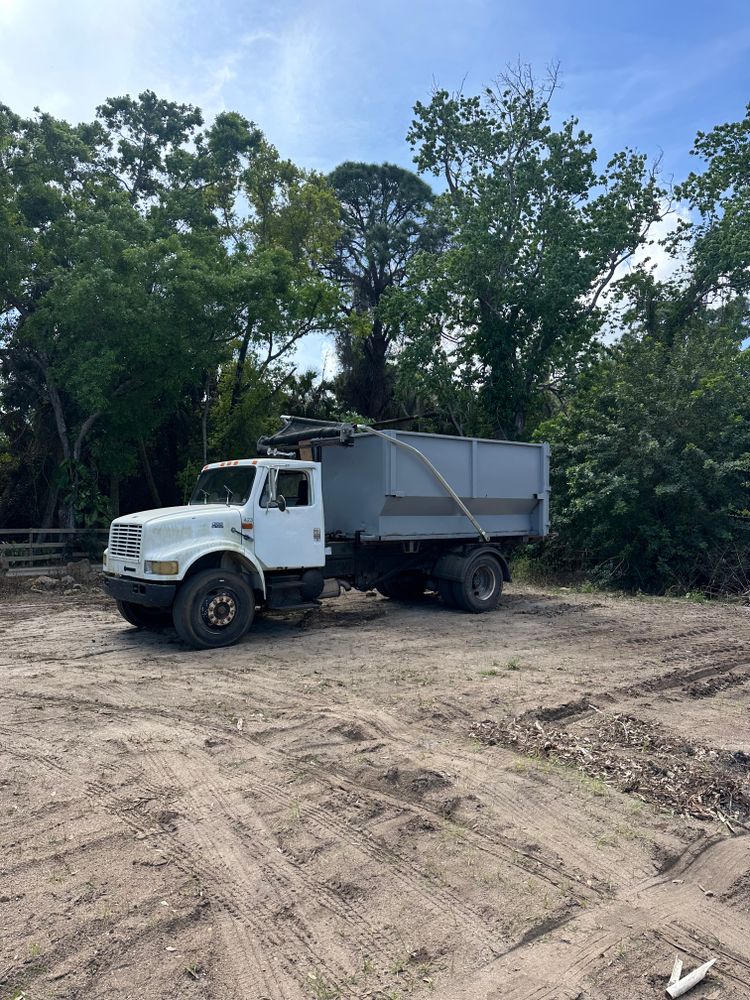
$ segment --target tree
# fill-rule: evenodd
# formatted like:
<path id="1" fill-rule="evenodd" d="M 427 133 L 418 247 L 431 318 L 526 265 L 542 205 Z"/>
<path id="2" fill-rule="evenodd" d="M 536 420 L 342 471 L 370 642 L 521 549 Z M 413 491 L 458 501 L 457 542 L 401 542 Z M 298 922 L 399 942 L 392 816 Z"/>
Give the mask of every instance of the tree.
<path id="1" fill-rule="evenodd" d="M 587 569 L 606 582 L 656 592 L 705 589 L 711 592 L 746 589 L 750 580 L 750 512 L 747 501 L 750 482 L 750 353 L 738 350 L 736 317 L 723 316 L 717 311 L 703 311 L 672 342 L 630 329 L 618 345 L 602 351 L 602 357 L 582 375 L 567 408 L 538 429 L 538 436 L 552 443 L 553 535 L 545 556 L 553 564 Z M 737 301 L 733 309 L 742 311 L 745 305 Z"/>
<path id="2" fill-rule="evenodd" d="M 56 507 L 65 526 L 106 515 L 103 484 L 108 482 L 113 508 L 118 508 L 121 482 L 131 478 L 128 506 L 161 505 L 165 494 L 174 496 L 177 474 L 205 460 L 211 445 L 226 455 L 245 447 L 282 404 L 284 382 L 290 378 L 289 353 L 307 332 L 330 326 L 339 292 L 321 273 L 322 262 L 330 258 L 338 224 L 337 201 L 323 179 L 281 159 L 252 122 L 233 112 L 222 113 L 206 128 L 198 108 L 163 100 L 148 90 L 137 97 L 114 97 L 99 107 L 96 121 L 75 127 L 40 113 L 26 120 L 0 107 L 0 333 L 4 350 L 0 362 L 1 432 L 36 463 L 15 465 L 0 499 L 23 512 L 22 496 L 45 522 L 53 520 Z"/>
<path id="3" fill-rule="evenodd" d="M 49 407 L 58 442 L 57 469 L 50 483 L 51 497 L 61 494 L 61 523 L 73 527 L 82 515 L 82 495 L 92 495 L 97 456 L 113 476 L 131 470 L 137 448 L 145 458 L 144 440 L 172 410 L 196 370 L 217 361 L 217 351 L 228 338 L 228 313 L 222 303 L 228 256 L 217 224 L 199 231 L 194 224 L 196 206 L 201 202 L 203 219 L 212 215 L 211 189 L 195 168 L 202 156 L 203 138 L 194 132 L 201 118 L 194 108 L 158 101 L 148 92 L 137 101 L 127 98 L 105 104 L 96 123 L 74 127 L 44 114 L 26 120 L 0 108 L 0 244 L 6 251 L 0 287 L 0 325 L 5 349 L 2 364 L 4 396 L 17 399 L 24 393 L 43 410 Z M 185 214 L 166 223 L 168 196 L 179 187 Z M 198 152 L 177 149 L 192 139 Z"/>
<path id="4" fill-rule="evenodd" d="M 690 290 L 694 299 L 701 303 L 712 294 L 732 295 L 745 294 L 750 290 L 750 176 L 750 104 L 743 120 L 719 125 L 707 133 L 699 132 L 691 152 L 706 162 L 706 169 L 701 173 L 692 172 L 677 190 L 678 195 L 688 200 L 694 209 L 700 213 L 700 220 L 691 233 L 694 239 L 691 257 L 693 272 Z"/>
<path id="5" fill-rule="evenodd" d="M 237 201 L 225 210 L 222 221 L 223 234 L 231 246 L 230 264 L 231 286 L 229 293 L 236 331 L 231 343 L 231 357 L 217 377 L 209 443 L 214 454 L 248 454 L 258 437 L 274 425 L 285 387 L 295 380 L 289 360 L 292 351 L 304 336 L 331 328 L 338 302 L 338 289 L 322 273 L 322 264 L 331 254 L 338 229 L 339 212 L 335 197 L 321 176 L 300 169 L 281 158 L 272 146 L 263 141 L 241 176 Z"/>
<path id="6" fill-rule="evenodd" d="M 328 272 L 342 287 L 341 315 L 337 331 L 337 350 L 342 371 L 338 381 L 338 396 L 345 407 L 375 419 L 382 418 L 390 406 L 394 381 L 389 362 L 394 344 L 400 332 L 398 323 L 389 320 L 380 308 L 388 292 L 402 283 L 412 259 L 421 251 L 436 251 L 442 241 L 441 231 L 429 214 L 434 195 L 429 186 L 412 172 L 391 164 L 344 162 L 327 177 L 341 205 L 341 233 Z"/>
<path id="7" fill-rule="evenodd" d="M 520 67 L 479 96 L 453 95 L 438 89 L 428 104 L 417 103 L 409 137 L 419 169 L 443 178 L 447 188 L 439 204 L 451 233 L 449 249 L 443 256 L 423 256 L 411 273 L 402 296 L 395 297 L 391 308 L 400 309 L 407 330 L 406 367 L 434 397 L 445 397 L 447 377 L 455 403 L 469 402 L 469 428 L 515 439 L 541 418 L 601 326 L 603 297 L 621 267 L 644 242 L 651 224 L 660 217 L 663 194 L 643 157 L 629 150 L 617 153 L 600 173 L 590 138 L 572 117 L 555 130 L 551 123 L 550 102 L 557 84 L 554 73 L 542 87 L 536 86 L 528 70 Z"/>

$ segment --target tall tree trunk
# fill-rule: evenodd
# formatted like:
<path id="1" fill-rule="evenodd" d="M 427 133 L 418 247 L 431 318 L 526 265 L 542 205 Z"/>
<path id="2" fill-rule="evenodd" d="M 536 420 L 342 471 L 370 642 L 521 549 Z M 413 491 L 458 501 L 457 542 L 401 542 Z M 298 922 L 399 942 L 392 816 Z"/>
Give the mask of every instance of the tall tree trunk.
<path id="1" fill-rule="evenodd" d="M 208 417 L 211 399 L 211 376 L 210 372 L 206 371 L 205 376 L 205 389 L 201 419 L 201 427 L 203 458 L 203 465 L 207 464 L 208 460 L 207 453 L 207 433 Z"/>
<path id="2" fill-rule="evenodd" d="M 234 410 L 240 399 L 245 366 L 251 338 L 253 326 L 252 322 L 248 321 L 240 346 L 235 370 L 235 374 L 230 403 L 230 412 Z"/>
<path id="3" fill-rule="evenodd" d="M 110 477 L 110 501 L 112 514 L 113 518 L 119 517 L 120 511 L 120 477 L 118 473 L 112 473 Z"/>
<path id="4" fill-rule="evenodd" d="M 148 457 L 143 437 L 139 435 L 139 449 L 142 463 L 147 483 L 154 504 L 157 508 L 163 506 L 161 500 Z"/>
<path id="5" fill-rule="evenodd" d="M 50 485 L 43 515 L 41 521 L 41 528 L 47 528 L 53 527 L 54 518 L 57 507 L 59 492 L 59 482 L 55 481 Z"/>
<path id="6" fill-rule="evenodd" d="M 72 446 L 61 396 L 51 375 L 49 363 L 42 354 L 34 358 L 43 375 L 49 400 L 52 407 L 55 423 L 63 454 L 63 461 L 67 463 L 70 480 L 70 488 L 60 508 L 59 517 L 61 527 L 76 528 L 76 503 L 78 495 L 78 464 L 80 463 L 84 442 L 94 424 L 101 415 L 101 411 L 95 411 L 85 419 Z"/>
<path id="7" fill-rule="evenodd" d="M 76 492 L 75 471 L 73 467 L 70 440 L 61 397 L 57 388 L 50 376 L 49 368 L 42 358 L 39 365 L 43 373 L 47 389 L 47 393 L 53 412 L 55 423 L 63 454 L 63 461 L 67 464 L 70 483 L 66 496 L 59 508 L 58 517 L 60 528 L 75 528 L 75 500 Z"/>
<path id="8" fill-rule="evenodd" d="M 387 385 L 387 364 L 388 338 L 380 319 L 374 318 L 372 332 L 366 339 L 364 345 L 364 352 L 368 362 L 369 387 L 367 395 L 367 416 L 375 420 L 379 420 L 384 416 L 389 403 Z"/>

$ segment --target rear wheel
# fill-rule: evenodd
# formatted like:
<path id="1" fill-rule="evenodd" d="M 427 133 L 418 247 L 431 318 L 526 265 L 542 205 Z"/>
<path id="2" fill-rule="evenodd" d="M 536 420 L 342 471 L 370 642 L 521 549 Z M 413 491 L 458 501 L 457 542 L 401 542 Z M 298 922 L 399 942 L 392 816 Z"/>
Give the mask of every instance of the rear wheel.
<path id="1" fill-rule="evenodd" d="M 424 595 L 426 587 L 426 580 L 423 573 L 408 571 L 391 577 L 375 587 L 381 595 L 387 598 L 398 601 L 406 601 L 417 600 Z"/>
<path id="2" fill-rule="evenodd" d="M 252 623 L 255 612 L 255 596 L 251 588 L 239 574 L 212 569 L 201 572 L 185 581 L 178 592 L 173 609 L 174 626 L 180 638 L 187 644 L 197 648 L 217 648 L 230 645 L 240 640 Z"/>
<path id="3" fill-rule="evenodd" d="M 172 617 L 169 611 L 159 608 L 154 608 L 117 599 L 116 604 L 119 612 L 126 621 L 137 628 L 156 629 L 170 625 L 172 621 Z"/>
<path id="4" fill-rule="evenodd" d="M 502 570 L 498 561 L 491 555 L 479 555 L 468 560 L 461 580 L 453 583 L 453 593 L 457 606 L 468 612 L 479 613 L 497 609 L 502 592 L 503 580 Z"/>

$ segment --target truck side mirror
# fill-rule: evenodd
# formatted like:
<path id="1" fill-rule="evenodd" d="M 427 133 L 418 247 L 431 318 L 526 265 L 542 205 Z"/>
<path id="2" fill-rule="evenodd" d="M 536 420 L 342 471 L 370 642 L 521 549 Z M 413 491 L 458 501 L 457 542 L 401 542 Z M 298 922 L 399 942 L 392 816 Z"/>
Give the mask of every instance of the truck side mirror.
<path id="1" fill-rule="evenodd" d="M 285 512 L 287 508 L 287 504 L 285 499 L 283 495 L 279 494 L 276 499 L 275 503 L 272 505 L 278 508 L 281 512 Z"/>

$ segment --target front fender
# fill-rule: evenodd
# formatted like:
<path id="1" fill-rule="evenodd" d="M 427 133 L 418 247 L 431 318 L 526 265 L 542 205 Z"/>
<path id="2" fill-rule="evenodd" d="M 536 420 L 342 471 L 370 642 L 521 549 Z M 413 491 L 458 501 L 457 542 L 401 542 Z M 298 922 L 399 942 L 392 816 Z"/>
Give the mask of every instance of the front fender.
<path id="1" fill-rule="evenodd" d="M 264 597 L 266 596 L 266 587 L 265 576 L 260 564 L 253 553 L 239 545 L 229 545 L 225 543 L 215 545 L 209 548 L 203 548 L 185 561 L 184 568 L 180 565 L 181 572 L 180 579 L 184 580 L 196 563 L 208 556 L 222 555 L 221 565 L 229 569 L 233 564 L 249 573 L 252 578 L 255 588 L 261 590 Z"/>

